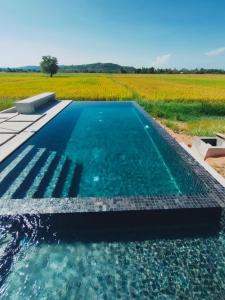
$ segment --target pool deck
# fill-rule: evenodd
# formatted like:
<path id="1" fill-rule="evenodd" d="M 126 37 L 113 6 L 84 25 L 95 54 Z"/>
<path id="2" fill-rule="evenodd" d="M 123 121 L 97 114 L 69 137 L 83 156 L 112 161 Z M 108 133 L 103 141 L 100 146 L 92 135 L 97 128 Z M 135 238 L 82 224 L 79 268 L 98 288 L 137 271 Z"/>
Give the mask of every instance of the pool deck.
<path id="1" fill-rule="evenodd" d="M 26 115 L 28 114 L 21 114 L 17 113 L 14 109 L 7 110 L 0 112 L 0 163 L 14 151 L 25 142 L 40 129 L 45 125 L 66 107 L 70 104 L 72 100 L 65 100 L 61 101 L 55 101 L 47 105 L 40 109 L 34 114 Z"/>

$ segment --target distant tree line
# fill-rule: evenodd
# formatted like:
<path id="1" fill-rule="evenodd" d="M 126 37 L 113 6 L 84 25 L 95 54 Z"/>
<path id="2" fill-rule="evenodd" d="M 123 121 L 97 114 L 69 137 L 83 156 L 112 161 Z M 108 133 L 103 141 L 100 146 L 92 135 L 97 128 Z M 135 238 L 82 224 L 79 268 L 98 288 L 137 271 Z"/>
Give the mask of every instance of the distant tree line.
<path id="1" fill-rule="evenodd" d="M 32 72 L 40 72 L 40 70 L 38 69 L 34 69 L 30 68 L 32 69 L 26 68 L 27 69 L 19 68 L 0 68 L 0 72 L 6 72 L 13 73 L 15 72 L 20 73 L 29 72 L 27 73 Z"/>
<path id="2" fill-rule="evenodd" d="M 141 74 L 225 74 L 225 70 L 219 69 L 208 69 L 202 68 L 188 69 L 184 68 L 180 69 L 173 69 L 167 68 L 165 69 L 161 68 L 157 68 L 151 67 L 149 68 L 136 68 L 134 73 Z"/>
<path id="3" fill-rule="evenodd" d="M 189 69 L 185 68 L 179 69 L 173 68 L 175 69 L 168 68 L 162 69 L 164 68 L 160 68 L 148 67 L 138 68 L 127 66 L 121 66 L 117 64 L 107 63 L 94 63 L 96 64 L 76 65 L 59 65 L 58 73 L 102 73 L 137 74 L 225 74 L 225 70 L 219 69 L 211 69 L 201 68 Z M 0 72 L 41 72 L 41 68 L 37 66 L 26 66 L 28 67 L 14 68 L 0 68 Z"/>

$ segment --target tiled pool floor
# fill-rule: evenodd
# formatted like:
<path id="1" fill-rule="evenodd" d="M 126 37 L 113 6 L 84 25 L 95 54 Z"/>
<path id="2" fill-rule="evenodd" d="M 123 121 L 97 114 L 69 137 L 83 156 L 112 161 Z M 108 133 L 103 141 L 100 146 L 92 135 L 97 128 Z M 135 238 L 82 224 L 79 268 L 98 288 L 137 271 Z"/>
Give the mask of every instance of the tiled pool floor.
<path id="1" fill-rule="evenodd" d="M 107 234 L 106 241 L 94 242 L 95 237 L 93 232 L 92 241 L 83 242 L 84 235 L 79 242 L 79 236 L 62 238 L 55 234 L 50 237 L 45 235 L 38 238 L 24 239 L 20 243 L 22 248 L 15 256 L 11 271 L 1 289 L 2 299 L 61 299 L 85 299 L 110 299 L 197 299 L 211 300 L 224 299 L 225 289 L 225 233 L 223 229 L 218 235 L 197 237 L 175 237 L 156 239 L 146 237 L 141 240 L 139 235 L 132 234 L 131 241 L 127 233 L 127 240 L 119 240 L 120 232 L 116 232 L 114 237 Z M 115 236 L 118 241 L 112 241 Z"/>

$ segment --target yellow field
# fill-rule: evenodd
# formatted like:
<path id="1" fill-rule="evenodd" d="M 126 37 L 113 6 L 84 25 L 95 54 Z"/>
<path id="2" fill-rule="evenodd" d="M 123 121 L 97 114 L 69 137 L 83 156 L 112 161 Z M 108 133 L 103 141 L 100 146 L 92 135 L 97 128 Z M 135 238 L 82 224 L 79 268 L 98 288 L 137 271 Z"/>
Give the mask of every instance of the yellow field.
<path id="1" fill-rule="evenodd" d="M 219 130 L 225 132 L 225 75 L 163 75 L 119 74 L 115 75 L 105 74 L 59 74 L 51 78 L 45 75 L 38 73 L 0 73 L 0 110 L 12 106 L 15 100 L 22 99 L 42 92 L 51 91 L 55 91 L 58 99 L 89 100 L 122 100 L 137 99 L 151 115 L 160 118 L 175 130 L 185 132 L 189 134 L 212 134 Z"/>
<path id="2" fill-rule="evenodd" d="M 9 99 L 20 99 L 46 91 L 55 91 L 59 99 L 87 99 L 91 100 L 108 99 L 110 100 L 115 99 L 131 98 L 131 92 L 126 88 L 116 83 L 106 76 L 86 75 L 79 74 L 65 75 L 59 75 L 52 78 L 41 74 L 0 74 L 0 98 Z"/>
<path id="3" fill-rule="evenodd" d="M 21 99 L 41 92 L 50 91 L 55 91 L 59 99 L 71 99 L 104 100 L 141 98 L 149 100 L 184 101 L 225 101 L 225 75 L 135 75 L 81 74 L 60 74 L 52 78 L 42 74 L 32 74 L 0 73 L 0 99 L 11 100 Z"/>
<path id="4" fill-rule="evenodd" d="M 128 75 L 122 76 L 115 76 L 115 81 L 126 86 L 133 91 L 138 94 L 140 98 L 151 100 L 176 101 L 225 101 L 225 75 Z"/>

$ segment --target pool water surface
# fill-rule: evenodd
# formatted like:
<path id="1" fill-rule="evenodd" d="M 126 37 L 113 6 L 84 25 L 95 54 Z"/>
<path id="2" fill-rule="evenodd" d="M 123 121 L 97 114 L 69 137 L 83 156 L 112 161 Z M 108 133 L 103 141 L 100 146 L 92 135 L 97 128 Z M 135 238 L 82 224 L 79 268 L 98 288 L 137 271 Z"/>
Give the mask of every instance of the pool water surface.
<path id="1" fill-rule="evenodd" d="M 56 300 L 81 299 L 94 299 L 101 300 L 110 299 L 188 299 L 211 300 L 224 299 L 225 289 L 225 233 L 223 228 L 218 235 L 161 238 L 155 239 L 143 234 L 140 241 L 140 234 L 132 233 L 132 237 L 129 241 L 129 232 L 126 239 L 122 240 L 120 232 L 105 236 L 106 240 L 94 241 L 95 237 L 93 232 L 90 241 L 84 241 L 86 233 L 74 234 L 74 238 L 67 235 L 59 237 L 56 233 L 34 237 L 40 225 L 37 218 L 31 225 L 24 219 L 23 228 L 29 225 L 29 230 L 33 231 L 32 236 L 21 239 L 20 244 L 20 251 L 14 255 L 11 268 L 4 280 L 0 290 L 1 300 L 16 299 L 20 300 L 29 299 L 52 299 Z M 2 237 L 1 238 L 1 248 L 5 245 Z"/>
<path id="2" fill-rule="evenodd" d="M 5 199 L 16 198 L 37 198 L 88 197 L 135 196 L 156 195 L 193 194 L 202 192 L 206 189 L 200 181 L 171 148 L 156 131 L 151 123 L 137 108 L 133 103 L 126 102 L 116 103 L 77 102 L 71 104 L 54 119 L 30 139 L 0 165 L 0 197 Z"/>

